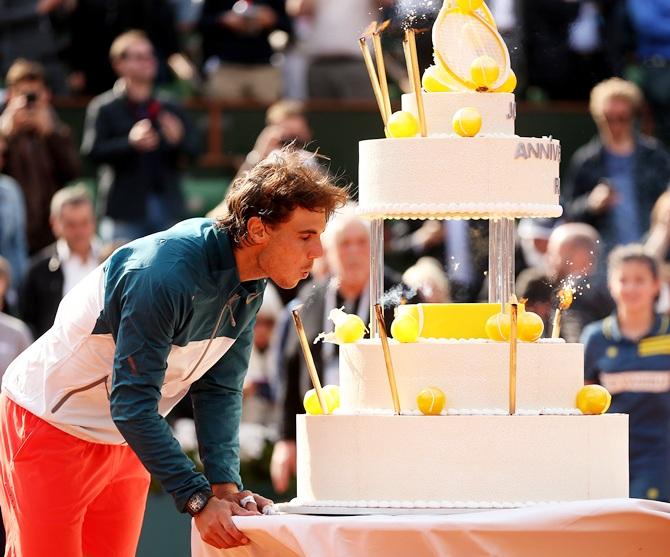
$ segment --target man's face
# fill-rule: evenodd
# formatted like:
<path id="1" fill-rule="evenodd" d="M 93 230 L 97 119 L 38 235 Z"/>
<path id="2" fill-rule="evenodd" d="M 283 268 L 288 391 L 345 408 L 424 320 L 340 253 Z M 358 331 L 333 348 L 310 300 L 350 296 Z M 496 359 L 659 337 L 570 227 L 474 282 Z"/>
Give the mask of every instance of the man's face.
<path id="1" fill-rule="evenodd" d="M 293 115 L 286 118 L 280 125 L 282 129 L 282 141 L 285 142 L 296 141 L 298 147 L 301 147 L 312 140 L 312 133 L 306 118 L 300 115 Z"/>
<path id="2" fill-rule="evenodd" d="M 298 207 L 293 212 L 289 220 L 272 227 L 265 225 L 266 236 L 264 248 L 259 255 L 258 262 L 261 270 L 281 288 L 292 288 L 301 280 L 307 278 L 311 270 L 313 261 L 322 255 L 323 251 L 319 237 L 325 228 L 326 222 L 325 211 L 312 211 Z"/>
<path id="3" fill-rule="evenodd" d="M 145 83 L 152 83 L 156 77 L 157 69 L 157 62 L 153 47 L 150 42 L 143 40 L 137 40 L 128 46 L 122 58 L 115 63 L 115 68 L 119 76 L 125 78 L 135 81 Z"/>
<path id="4" fill-rule="evenodd" d="M 88 252 L 95 232 L 95 219 L 92 206 L 88 203 L 79 203 L 75 204 L 67 204 L 63 206 L 59 217 L 55 218 L 53 222 L 54 235 L 58 238 L 63 238 L 72 252 L 82 254 Z"/>
<path id="5" fill-rule="evenodd" d="M 331 262 L 331 267 L 340 280 L 352 283 L 361 284 L 367 283 L 369 276 L 370 236 L 367 227 L 361 222 L 353 219 L 335 233 Z"/>
<path id="6" fill-rule="evenodd" d="M 613 139 L 617 140 L 628 136 L 631 132 L 633 124 L 633 111 L 629 102 L 624 98 L 613 97 L 606 102 L 603 112 L 604 121 Z"/>
<path id="7" fill-rule="evenodd" d="M 44 83 L 38 80 L 26 80 L 15 84 L 8 89 L 8 100 L 19 97 L 25 97 L 25 108 L 30 109 L 38 107 L 42 108 L 48 106 L 50 99 L 49 91 Z"/>

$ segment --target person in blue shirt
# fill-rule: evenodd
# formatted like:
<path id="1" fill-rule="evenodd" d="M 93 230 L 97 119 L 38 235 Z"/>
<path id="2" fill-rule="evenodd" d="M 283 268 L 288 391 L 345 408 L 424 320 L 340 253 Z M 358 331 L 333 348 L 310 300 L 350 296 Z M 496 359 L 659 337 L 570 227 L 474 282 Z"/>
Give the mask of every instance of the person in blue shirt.
<path id="1" fill-rule="evenodd" d="M 629 415 L 629 445 L 630 497 L 670 501 L 670 317 L 655 313 L 654 306 L 660 288 L 656 261 L 644 252 L 641 245 L 632 244 L 614 249 L 609 258 L 608 279 L 610 292 L 616 303 L 616 311 L 604 320 L 590 324 L 583 332 L 582 341 L 585 346 L 585 382 L 602 384 L 613 395 L 609 413 L 624 413 Z"/>
<path id="2" fill-rule="evenodd" d="M 253 327 L 268 277 L 282 288 L 291 288 L 309 275 L 314 260 L 322 255 L 320 236 L 331 213 L 346 200 L 346 191 L 331 183 L 327 175 L 286 149 L 261 163 L 230 186 L 224 214 L 216 220 L 195 218 L 120 247 L 107 261 L 79 282 L 62 300 L 53 327 L 12 363 L 4 375 L 0 400 L 0 501 L 8 535 L 9 554 L 32 556 L 52 555 L 134 557 L 146 500 L 150 472 L 172 496 L 179 511 L 191 514 L 204 541 L 221 549 L 249 543 L 235 526 L 231 516 L 257 514 L 272 502 L 243 489 L 239 471 L 239 430 L 243 385 L 253 339 Z M 204 473 L 198 473 L 173 436 L 164 416 L 190 391 Z"/>

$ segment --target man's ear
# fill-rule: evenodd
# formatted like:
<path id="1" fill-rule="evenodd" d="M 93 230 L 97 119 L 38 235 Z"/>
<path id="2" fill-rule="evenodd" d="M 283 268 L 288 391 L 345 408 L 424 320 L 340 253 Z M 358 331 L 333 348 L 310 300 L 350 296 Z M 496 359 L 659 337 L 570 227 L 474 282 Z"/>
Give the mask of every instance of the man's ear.
<path id="1" fill-rule="evenodd" d="M 260 244 L 264 244 L 268 239 L 268 235 L 264 224 L 261 218 L 257 216 L 253 216 L 248 220 L 247 225 L 247 236 L 251 242 L 251 243 L 255 245 Z"/>

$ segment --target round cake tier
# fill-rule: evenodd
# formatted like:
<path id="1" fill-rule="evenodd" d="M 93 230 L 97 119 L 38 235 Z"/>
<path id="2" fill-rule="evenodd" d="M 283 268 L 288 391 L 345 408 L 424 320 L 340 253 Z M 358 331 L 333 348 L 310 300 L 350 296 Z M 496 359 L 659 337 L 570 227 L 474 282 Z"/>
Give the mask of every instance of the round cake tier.
<path id="1" fill-rule="evenodd" d="M 402 412 L 418 412 L 416 397 L 421 390 L 430 386 L 438 387 L 446 394 L 446 413 L 469 414 L 509 414 L 509 344 L 484 340 L 453 341 L 447 340 L 431 340 L 402 344 L 390 339 L 390 350 Z M 517 354 L 516 413 L 569 413 L 575 410 L 577 393 L 583 385 L 583 345 L 549 340 L 532 343 L 519 342 Z M 393 404 L 382 349 L 378 338 L 340 346 L 339 366 L 341 407 L 339 412 L 352 414 L 393 411 Z"/>
<path id="2" fill-rule="evenodd" d="M 550 138 L 494 137 L 463 138 L 456 136 L 370 140 L 360 142 L 359 173 L 359 213 L 370 218 L 485 218 L 557 217 L 563 213 L 559 204 L 560 182 L 559 177 L 560 143 Z"/>
<path id="3" fill-rule="evenodd" d="M 628 497 L 628 416 L 620 414 L 591 416 L 454 416 L 448 417 L 404 416 L 297 416 L 297 502 L 304 505 L 327 501 L 333 506 L 414 506 L 473 507 L 515 506 L 537 502 L 564 501 Z"/>
<path id="4" fill-rule="evenodd" d="M 514 94 L 508 93 L 445 92 L 437 93 L 423 93 L 423 102 L 426 119 L 428 135 L 453 133 L 452 120 L 455 113 L 460 109 L 466 107 L 475 107 L 482 116 L 482 125 L 480 133 L 487 134 L 495 133 L 513 135 L 515 131 L 516 108 Z M 402 109 L 409 112 L 413 113 L 418 121 L 418 113 L 414 93 L 402 95 Z"/>

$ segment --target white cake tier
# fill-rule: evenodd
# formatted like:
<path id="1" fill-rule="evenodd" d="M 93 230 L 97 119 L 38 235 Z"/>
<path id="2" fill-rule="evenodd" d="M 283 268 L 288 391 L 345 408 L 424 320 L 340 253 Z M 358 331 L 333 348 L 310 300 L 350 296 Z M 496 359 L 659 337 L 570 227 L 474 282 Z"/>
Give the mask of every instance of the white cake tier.
<path id="1" fill-rule="evenodd" d="M 423 93 L 423 101 L 428 135 L 453 133 L 452 121 L 454 113 L 464 107 L 475 107 L 482 116 L 482 125 L 480 133 L 486 134 L 495 133 L 513 135 L 515 131 L 516 108 L 514 95 L 510 93 L 441 92 L 439 93 Z M 418 114 L 415 94 L 402 95 L 402 109 L 409 112 L 413 113 L 418 121 Z"/>
<path id="2" fill-rule="evenodd" d="M 338 501 L 344 506 L 354 506 L 354 502 L 365 501 L 366 506 L 375 506 L 375 502 L 395 501 L 402 505 L 431 503 L 446 507 L 473 506 L 488 507 L 524 503 L 628 497 L 628 416 L 614 414 L 593 416 L 451 416 L 447 417 L 409 416 L 317 416 L 301 415 L 297 417 L 297 497 L 301 504 L 323 501 Z"/>
<path id="3" fill-rule="evenodd" d="M 359 173 L 359 211 L 362 215 L 375 218 L 448 218 L 557 217 L 563 213 L 559 204 L 560 182 L 559 177 L 560 143 L 550 138 L 494 137 L 465 138 L 454 136 L 369 140 L 360 142 Z"/>
<path id="4" fill-rule="evenodd" d="M 446 410 L 452 413 L 509 413 L 509 343 L 481 340 L 454 341 L 436 339 L 423 342 L 402 344 L 390 339 L 390 348 L 402 412 L 418 410 L 416 399 L 418 392 L 431 385 L 444 391 L 447 401 Z M 517 362 L 517 413 L 557 413 L 557 409 L 575 409 L 577 392 L 583 385 L 583 345 L 551 341 L 519 344 Z M 341 413 L 367 413 L 371 410 L 384 409 L 393 410 L 393 404 L 380 339 L 365 340 L 341 346 L 339 361 Z"/>

